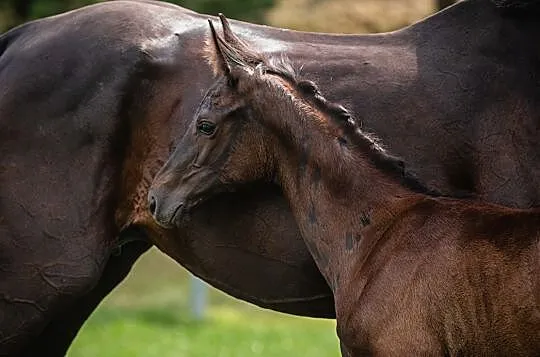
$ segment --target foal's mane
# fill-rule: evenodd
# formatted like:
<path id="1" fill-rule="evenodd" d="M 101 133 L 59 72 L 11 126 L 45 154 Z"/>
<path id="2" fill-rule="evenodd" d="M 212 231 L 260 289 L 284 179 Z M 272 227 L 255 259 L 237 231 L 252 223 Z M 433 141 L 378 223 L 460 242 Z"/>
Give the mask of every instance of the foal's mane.
<path id="1" fill-rule="evenodd" d="M 339 140 L 344 144 L 358 148 L 363 151 L 374 166 L 378 169 L 396 179 L 399 183 L 415 192 L 421 193 L 432 196 L 442 196 L 441 193 L 428 188 L 406 169 L 404 161 L 390 154 L 383 148 L 375 137 L 362 130 L 349 111 L 342 105 L 330 101 L 324 97 L 318 87 L 313 81 L 302 78 L 285 56 L 274 56 L 263 58 L 259 64 L 264 72 L 279 76 L 287 81 L 301 95 L 303 99 L 315 106 L 318 110 L 327 116 L 329 124 L 339 129 L 344 134 Z"/>

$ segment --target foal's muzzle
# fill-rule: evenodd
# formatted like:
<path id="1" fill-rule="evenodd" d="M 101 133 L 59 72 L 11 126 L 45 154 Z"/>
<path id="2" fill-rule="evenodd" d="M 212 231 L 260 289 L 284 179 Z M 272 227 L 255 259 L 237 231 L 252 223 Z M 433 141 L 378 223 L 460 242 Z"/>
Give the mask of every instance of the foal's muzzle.
<path id="1" fill-rule="evenodd" d="M 184 200 L 174 193 L 167 193 L 160 189 L 151 188 L 148 194 L 148 208 L 157 224 L 165 229 L 175 228 L 178 216 L 181 215 L 184 207 Z"/>

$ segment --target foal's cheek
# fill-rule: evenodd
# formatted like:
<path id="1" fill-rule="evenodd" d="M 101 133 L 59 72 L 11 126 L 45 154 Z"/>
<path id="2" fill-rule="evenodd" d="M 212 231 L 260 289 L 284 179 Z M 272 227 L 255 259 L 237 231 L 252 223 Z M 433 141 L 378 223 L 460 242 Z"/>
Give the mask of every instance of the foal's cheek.
<path id="1" fill-rule="evenodd" d="M 230 156 L 228 161 L 225 164 L 221 173 L 222 180 L 229 183 L 234 184 L 242 183 L 251 181 L 247 178 L 250 176 L 249 172 L 249 162 L 243 154 L 236 152 L 234 155 Z"/>
<path id="2" fill-rule="evenodd" d="M 193 148 L 194 148 L 195 153 L 193 161 L 194 164 L 200 167 L 204 166 L 208 166 L 212 161 L 212 157 L 215 157 L 214 148 L 217 140 L 202 135 L 198 135 L 195 140 Z"/>
<path id="3" fill-rule="evenodd" d="M 246 150 L 237 158 L 234 173 L 236 182 L 243 183 L 249 183 L 260 180 L 264 177 L 264 166 L 256 150 Z"/>
<path id="4" fill-rule="evenodd" d="M 202 166 L 206 164 L 207 164 L 209 156 L 210 156 L 211 148 L 209 144 L 205 144 L 207 145 L 199 145 L 199 152 L 197 156 L 197 158 L 195 162 L 197 166 Z"/>

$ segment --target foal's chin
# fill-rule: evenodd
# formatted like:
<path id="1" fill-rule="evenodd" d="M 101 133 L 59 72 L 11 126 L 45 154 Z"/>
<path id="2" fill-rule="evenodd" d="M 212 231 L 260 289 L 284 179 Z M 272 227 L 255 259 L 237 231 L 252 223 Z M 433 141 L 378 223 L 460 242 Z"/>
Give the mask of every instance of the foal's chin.
<path id="1" fill-rule="evenodd" d="M 171 219 L 171 224 L 179 228 L 185 224 L 185 223 L 189 222 L 192 216 L 192 212 L 197 209 L 200 205 L 207 200 L 203 198 L 199 198 L 194 200 L 186 200 L 176 208 L 176 211 Z"/>
<path id="2" fill-rule="evenodd" d="M 183 200 L 178 201 L 183 203 L 177 206 L 175 213 L 171 218 L 171 221 L 178 229 L 192 218 L 192 213 L 208 202 L 218 199 L 225 193 L 235 191 L 234 186 L 226 185 L 222 185 L 220 186 L 213 186 L 207 187 L 203 190 L 196 190 L 190 192 L 184 196 Z"/>
<path id="3" fill-rule="evenodd" d="M 183 204 L 173 207 L 172 212 L 170 210 L 168 215 L 164 216 L 167 218 L 160 217 L 159 219 L 154 216 L 154 222 L 160 227 L 167 230 L 178 228 L 179 225 L 184 218 L 181 217 L 185 215 L 183 212 Z"/>

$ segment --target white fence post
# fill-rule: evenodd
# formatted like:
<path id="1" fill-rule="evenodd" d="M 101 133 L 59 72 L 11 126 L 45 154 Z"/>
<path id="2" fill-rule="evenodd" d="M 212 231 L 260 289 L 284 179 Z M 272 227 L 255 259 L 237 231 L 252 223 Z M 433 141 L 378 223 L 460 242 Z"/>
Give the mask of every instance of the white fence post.
<path id="1" fill-rule="evenodd" d="M 206 309 L 207 301 L 208 288 L 205 282 L 193 275 L 191 275 L 190 303 L 191 307 L 192 316 L 197 320 L 201 320 L 204 318 Z"/>

